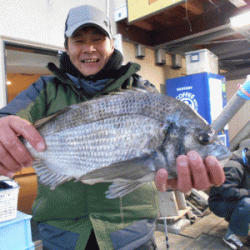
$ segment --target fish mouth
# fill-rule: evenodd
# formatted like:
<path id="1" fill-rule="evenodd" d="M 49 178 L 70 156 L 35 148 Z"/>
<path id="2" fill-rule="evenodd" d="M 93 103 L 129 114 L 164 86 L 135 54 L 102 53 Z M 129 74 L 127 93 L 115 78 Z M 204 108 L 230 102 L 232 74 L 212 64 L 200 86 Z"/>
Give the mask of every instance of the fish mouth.
<path id="1" fill-rule="evenodd" d="M 96 58 L 92 58 L 94 59 L 84 59 L 80 61 L 83 63 L 96 63 L 100 61 L 100 59 Z"/>

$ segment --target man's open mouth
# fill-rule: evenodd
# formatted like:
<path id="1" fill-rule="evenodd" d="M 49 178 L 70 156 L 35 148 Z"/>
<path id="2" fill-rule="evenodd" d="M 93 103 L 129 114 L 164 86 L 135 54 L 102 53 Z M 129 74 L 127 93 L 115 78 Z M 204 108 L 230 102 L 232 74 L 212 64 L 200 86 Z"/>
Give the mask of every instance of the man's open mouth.
<path id="1" fill-rule="evenodd" d="M 87 59 L 81 61 L 84 63 L 93 63 L 98 62 L 101 60 L 96 58 L 94 59 Z"/>

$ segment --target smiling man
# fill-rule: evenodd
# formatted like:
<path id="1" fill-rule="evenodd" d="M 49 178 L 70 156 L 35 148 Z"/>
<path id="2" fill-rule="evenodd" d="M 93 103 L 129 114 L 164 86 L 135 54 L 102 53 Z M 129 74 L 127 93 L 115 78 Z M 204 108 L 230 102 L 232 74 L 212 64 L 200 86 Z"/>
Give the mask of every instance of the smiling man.
<path id="1" fill-rule="evenodd" d="M 101 95 L 133 86 L 151 91 L 157 92 L 154 86 L 135 73 L 141 68 L 138 64 L 132 63 L 122 65 L 123 58 L 120 52 L 115 49 L 109 21 L 102 11 L 89 5 L 85 5 L 70 9 L 65 26 L 65 46 L 66 52 L 62 54 L 59 68 L 52 63 L 47 64 L 54 76 L 44 76 L 20 94 L 4 108 L 0 110 L 0 170 L 0 174 L 10 176 L 24 167 L 30 166 L 32 162 L 31 156 L 18 138 L 20 135 L 27 139 L 36 150 L 41 151 L 47 148 L 43 140 L 31 123 L 72 104 L 82 102 Z M 33 205 L 33 217 L 38 225 L 45 250 L 80 249 L 131 249 L 155 249 L 154 236 L 155 220 L 158 214 L 156 189 L 152 183 L 147 183 L 124 197 L 111 200 L 105 198 L 105 194 L 109 184 L 101 183 L 93 185 L 89 185 L 79 182 L 69 181 L 52 190 L 48 187 L 39 184 L 37 197 Z M 167 170 L 161 169 L 156 173 L 155 183 L 159 191 L 166 191 L 168 186 L 175 187 L 184 192 L 188 191 L 193 187 L 197 189 L 207 189 L 211 184 L 220 185 L 224 180 L 224 174 L 218 161 L 212 157 L 208 157 L 204 162 L 196 152 L 190 152 L 186 155 L 182 155 L 177 159 L 178 179 L 169 181 Z"/>
<path id="2" fill-rule="evenodd" d="M 70 37 L 68 39 L 66 46 L 67 53 L 70 59 L 73 64 L 84 76 L 96 75 L 99 71 L 103 69 L 110 59 L 114 50 L 114 40 L 110 38 L 98 28 L 92 26 L 88 26 L 77 31 Z"/>

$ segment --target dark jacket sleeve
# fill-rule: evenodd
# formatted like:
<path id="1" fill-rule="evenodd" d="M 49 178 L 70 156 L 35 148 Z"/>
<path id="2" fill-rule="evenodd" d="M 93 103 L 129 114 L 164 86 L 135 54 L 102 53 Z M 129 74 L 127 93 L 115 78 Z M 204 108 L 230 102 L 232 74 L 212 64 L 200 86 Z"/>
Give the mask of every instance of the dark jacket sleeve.
<path id="1" fill-rule="evenodd" d="M 147 80 L 143 79 L 142 77 L 137 74 L 134 74 L 133 77 L 133 82 L 132 86 L 135 87 L 147 90 L 154 93 L 159 93 L 159 92 L 154 85 Z"/>
<path id="2" fill-rule="evenodd" d="M 250 189 L 244 187 L 243 183 L 244 181 L 245 176 L 245 172 L 244 168 L 239 162 L 232 160 L 231 160 L 224 166 L 224 170 L 226 179 L 224 184 L 219 187 L 216 187 L 216 188 L 218 192 L 225 200 L 230 201 L 235 201 L 239 200 L 243 197 L 248 196 L 250 196 Z"/>

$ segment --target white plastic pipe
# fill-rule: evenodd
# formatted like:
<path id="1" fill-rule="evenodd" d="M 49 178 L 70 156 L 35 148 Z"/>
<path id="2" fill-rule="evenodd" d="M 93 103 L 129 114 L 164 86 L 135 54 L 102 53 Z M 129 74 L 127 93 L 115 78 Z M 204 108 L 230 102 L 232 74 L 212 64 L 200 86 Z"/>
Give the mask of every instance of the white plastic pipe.
<path id="1" fill-rule="evenodd" d="M 211 126 L 213 130 L 214 130 L 216 134 L 219 134 L 227 124 L 239 110 L 245 103 L 246 101 L 250 100 L 250 74 L 249 76 L 248 74 L 247 79 L 243 85 L 242 84 L 236 94 L 232 97 L 228 103 L 224 108 L 221 114 L 212 122 Z"/>
<path id="2" fill-rule="evenodd" d="M 235 94 L 224 108 L 220 115 L 213 121 L 211 125 L 212 129 L 217 133 L 215 134 L 219 134 L 227 124 L 232 118 L 239 110 L 245 103 L 248 100 L 244 99 L 237 94 Z"/>

